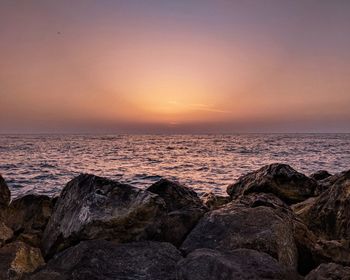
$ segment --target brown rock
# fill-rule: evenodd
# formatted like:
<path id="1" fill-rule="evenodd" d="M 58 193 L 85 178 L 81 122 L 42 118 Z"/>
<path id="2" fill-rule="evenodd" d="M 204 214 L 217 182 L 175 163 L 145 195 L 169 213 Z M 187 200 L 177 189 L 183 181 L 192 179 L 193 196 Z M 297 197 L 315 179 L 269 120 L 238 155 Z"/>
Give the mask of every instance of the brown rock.
<path id="1" fill-rule="evenodd" d="M 30 194 L 16 199 L 11 202 L 9 206 L 6 210 L 6 215 L 5 220 L 7 225 L 17 234 L 32 235 L 36 235 L 37 241 L 41 239 L 43 232 L 52 212 L 53 206 L 51 198 L 43 195 L 36 195 Z M 38 246 L 40 245 L 36 242 L 35 243 L 31 243 L 31 245 Z"/>
<path id="2" fill-rule="evenodd" d="M 304 200 L 314 195 L 317 185 L 316 181 L 296 171 L 288 165 L 278 163 L 265 166 L 258 170 L 247 174 L 238 179 L 238 181 L 227 188 L 227 192 L 233 199 L 237 199 L 238 197 L 252 193 L 272 193 L 288 204 L 296 203 Z"/>
<path id="3" fill-rule="evenodd" d="M 44 261 L 41 254 L 40 249 L 32 247 L 22 242 L 16 242 L 5 245 L 0 249 L 0 280 L 15 280 L 20 279 L 26 274 L 33 272 L 40 267 L 44 265 Z"/>
<path id="4" fill-rule="evenodd" d="M 213 210 L 217 209 L 224 205 L 225 204 L 229 203 L 231 200 L 232 199 L 228 196 L 223 196 L 217 195 L 212 192 L 207 192 L 209 193 L 205 193 L 201 198 L 203 203 L 208 209 Z"/>
<path id="5" fill-rule="evenodd" d="M 13 231 L 9 228 L 2 222 L 0 222 L 0 247 L 4 245 L 5 243 L 13 238 Z"/>

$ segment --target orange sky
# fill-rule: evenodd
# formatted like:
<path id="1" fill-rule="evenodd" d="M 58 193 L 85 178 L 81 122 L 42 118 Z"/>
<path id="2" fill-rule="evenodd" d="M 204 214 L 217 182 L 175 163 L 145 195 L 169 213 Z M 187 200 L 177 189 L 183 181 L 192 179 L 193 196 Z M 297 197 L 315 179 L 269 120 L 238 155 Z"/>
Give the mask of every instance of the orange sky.
<path id="1" fill-rule="evenodd" d="M 77 1 L 73 4 L 69 1 L 4 1 L 0 2 L 0 131 L 29 131 L 82 126 L 92 130 L 100 126 L 116 132 L 138 132 L 141 126 L 143 132 L 168 131 L 204 132 L 277 131 L 350 131 L 350 53 L 350 2 L 343 1 L 228 1 Z"/>

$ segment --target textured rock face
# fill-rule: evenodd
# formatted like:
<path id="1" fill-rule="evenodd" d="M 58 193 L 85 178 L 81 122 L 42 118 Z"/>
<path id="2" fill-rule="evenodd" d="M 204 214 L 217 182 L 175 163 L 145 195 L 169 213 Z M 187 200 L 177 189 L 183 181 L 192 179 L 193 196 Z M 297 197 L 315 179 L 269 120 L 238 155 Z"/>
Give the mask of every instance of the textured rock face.
<path id="1" fill-rule="evenodd" d="M 85 241 L 60 253 L 50 260 L 45 267 L 30 277 L 33 280 L 84 280 L 89 279 L 94 280 L 135 279 L 152 280 L 156 279 L 169 280 L 176 280 L 176 273 L 175 269 L 176 263 L 182 259 L 180 252 L 172 245 L 168 243 L 154 242 L 139 242 L 117 245 L 107 241 L 100 240 L 94 241 Z"/>
<path id="2" fill-rule="evenodd" d="M 296 213 L 303 219 L 306 224 L 314 233 L 322 238 L 331 240 L 342 239 L 349 239 L 350 237 L 350 171 L 349 171 L 342 174 L 342 175 L 329 189 L 322 193 L 319 197 L 307 204 L 303 205 L 297 209 Z"/>
<path id="3" fill-rule="evenodd" d="M 0 174 L 0 208 L 7 207 L 9 205 L 11 197 L 11 194 L 9 189 L 3 177 Z"/>
<path id="4" fill-rule="evenodd" d="M 224 205 L 225 204 L 229 203 L 231 200 L 231 198 L 227 196 L 223 196 L 217 195 L 211 192 L 207 192 L 209 193 L 205 193 L 201 198 L 203 203 L 208 209 L 213 210 L 217 209 Z"/>
<path id="5" fill-rule="evenodd" d="M 22 242 L 15 242 L 6 245 L 0 249 L 0 279 L 13 280 L 21 279 L 24 275 L 32 272 L 44 265 L 44 261 L 41 254 L 40 249 L 29 246 Z"/>
<path id="6" fill-rule="evenodd" d="M 245 249 L 239 249 L 228 252 L 224 252 L 208 249 L 197 249 L 177 264 L 177 268 L 178 280 L 204 280 L 223 280 L 240 279 L 244 280 L 259 279 L 276 279 L 291 280 L 302 279 L 294 272 L 288 271 L 273 258 L 267 254 L 253 250 Z"/>
<path id="7" fill-rule="evenodd" d="M 114 240 L 117 242 L 126 242 L 145 239 L 152 237 L 159 229 L 159 217 L 164 211 L 164 201 L 158 196 L 149 192 L 138 189 L 131 186 L 88 174 L 83 174 L 70 181 L 63 190 L 55 205 L 54 210 L 44 232 L 42 243 L 42 248 L 45 255 L 49 256 L 82 240 L 95 239 L 101 239 Z"/>
<path id="8" fill-rule="evenodd" d="M 271 193 L 275 195 L 285 202 L 289 204 L 297 203 L 306 199 L 309 197 L 313 196 L 317 186 L 317 182 L 298 172 L 288 165 L 278 163 L 265 166 L 258 170 L 247 174 L 238 179 L 238 181 L 227 188 L 227 192 L 234 200 L 241 196 L 251 193 L 257 193 L 262 192 L 267 193 Z"/>
<path id="9" fill-rule="evenodd" d="M 32 242 L 31 241 L 31 245 L 39 246 L 38 242 L 40 239 L 47 223 L 51 215 L 53 207 L 52 201 L 49 197 L 42 195 L 27 195 L 20 198 L 16 199 L 11 202 L 9 206 L 6 210 L 6 215 L 5 219 L 6 223 L 15 233 L 19 233 L 22 235 L 27 236 L 32 235 L 32 241 L 36 238 L 36 242 Z"/>
<path id="10" fill-rule="evenodd" d="M 176 246 L 180 246 L 188 233 L 192 229 L 207 210 L 198 196 L 193 190 L 174 182 L 164 179 L 162 179 L 148 188 L 147 191 L 157 194 L 164 199 L 166 205 L 164 214 L 161 218 L 161 229 L 156 239 L 172 243 Z"/>
<path id="11" fill-rule="evenodd" d="M 200 248 L 207 248 L 221 250 L 233 250 L 239 248 L 253 249 L 259 251 L 267 253 L 276 259 L 282 264 L 293 268 L 297 268 L 297 250 L 293 236 L 293 227 L 291 222 L 287 215 L 283 215 L 281 212 L 270 207 L 260 206 L 251 208 L 241 204 L 230 203 L 224 207 L 206 214 L 199 222 L 187 237 L 181 247 L 184 252 L 188 253 Z"/>
<path id="12" fill-rule="evenodd" d="M 305 278 L 305 280 L 346 280 L 350 279 L 350 267 L 345 267 L 341 265 L 333 263 L 330 263 L 326 264 L 322 264 L 317 268 L 309 273 Z"/>
<path id="13" fill-rule="evenodd" d="M 320 170 L 316 172 L 311 174 L 310 177 L 311 178 L 317 181 L 323 180 L 333 175 L 328 172 L 329 171 L 324 170 Z"/>

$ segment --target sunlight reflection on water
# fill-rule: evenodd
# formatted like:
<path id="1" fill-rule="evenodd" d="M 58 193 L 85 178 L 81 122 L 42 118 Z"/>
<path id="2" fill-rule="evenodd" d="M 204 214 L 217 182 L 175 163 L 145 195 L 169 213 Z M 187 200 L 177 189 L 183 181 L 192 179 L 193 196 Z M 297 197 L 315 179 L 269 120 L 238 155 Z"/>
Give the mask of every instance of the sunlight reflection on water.
<path id="1" fill-rule="evenodd" d="M 210 190 L 219 194 L 225 193 L 226 187 L 242 174 L 273 162 L 282 162 L 287 163 L 298 170 L 307 174 L 321 169 L 325 169 L 331 172 L 338 172 L 350 168 L 350 134 L 283 134 L 259 135 L 251 134 L 247 135 L 187 135 L 165 136 L 146 135 L 142 136 L 8 136 L 0 136 L 0 172 L 8 182 L 14 197 L 30 192 L 52 195 L 57 195 L 67 182 L 80 173 L 91 173 L 129 183 L 138 187 L 146 187 L 163 177 L 175 179 L 201 193 Z"/>

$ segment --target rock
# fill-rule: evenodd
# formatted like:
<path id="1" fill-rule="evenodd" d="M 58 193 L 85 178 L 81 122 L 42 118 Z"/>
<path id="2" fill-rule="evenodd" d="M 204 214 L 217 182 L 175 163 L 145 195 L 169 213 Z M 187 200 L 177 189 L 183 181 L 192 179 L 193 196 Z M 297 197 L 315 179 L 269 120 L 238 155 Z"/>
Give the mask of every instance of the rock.
<path id="1" fill-rule="evenodd" d="M 36 235 L 37 242 L 41 237 L 46 225 L 51 215 L 53 207 L 52 201 L 49 197 L 42 195 L 36 195 L 30 194 L 16 199 L 12 201 L 6 211 L 6 216 L 5 220 L 7 225 L 17 234 L 32 235 Z M 39 246 L 39 242 L 30 243 L 35 246 Z"/>
<path id="2" fill-rule="evenodd" d="M 318 236 L 324 239 L 333 240 L 350 239 L 350 170 L 344 173 L 329 189 L 324 192 L 317 198 L 304 205 L 302 205 L 296 209 L 296 213 L 300 216 L 309 228 L 311 230 Z"/>
<path id="3" fill-rule="evenodd" d="M 258 170 L 247 174 L 238 179 L 238 181 L 227 188 L 227 192 L 234 200 L 241 196 L 251 193 L 258 193 L 262 192 L 267 193 L 272 193 L 288 204 L 296 203 L 304 200 L 314 195 L 315 190 L 317 186 L 317 182 L 298 172 L 288 165 L 278 163 L 265 166 Z"/>
<path id="4" fill-rule="evenodd" d="M 3 208 L 8 206 L 10 202 L 11 198 L 11 194 L 9 189 L 3 177 L 0 174 L 0 208 Z"/>
<path id="5" fill-rule="evenodd" d="M 9 228 L 2 222 L 0 222 L 0 247 L 4 245 L 5 243 L 13 238 L 13 231 Z"/>
<path id="6" fill-rule="evenodd" d="M 223 196 L 217 195 L 212 192 L 207 192 L 209 193 L 205 193 L 201 198 L 201 199 L 203 203 L 208 209 L 213 210 L 217 209 L 224 205 L 225 204 L 229 203 L 231 200 L 231 198 L 227 196 Z"/>
<path id="7" fill-rule="evenodd" d="M 154 242 L 138 242 L 123 244 L 115 244 L 111 242 L 103 240 L 94 240 L 92 241 L 84 241 L 60 253 L 50 260 L 47 265 L 30 277 L 31 280 L 80 280 L 91 279 L 96 280 L 133 279 L 152 280 L 156 279 L 169 280 L 176 280 L 176 263 L 182 259 L 180 252 L 172 245 L 168 243 Z"/>
<path id="8" fill-rule="evenodd" d="M 49 257 L 53 254 L 77 243 L 82 240 L 97 239 L 115 240 L 117 242 L 127 242 L 138 240 L 148 239 L 154 236 L 159 230 L 159 218 L 164 211 L 164 201 L 158 196 L 149 192 L 135 188 L 127 184 L 123 184 L 93 175 L 83 174 L 75 178 L 66 185 L 57 201 L 53 212 L 44 232 L 42 243 L 42 248 L 45 256 Z"/>
<path id="9" fill-rule="evenodd" d="M 267 253 L 279 261 L 283 265 L 296 269 L 297 265 L 297 250 L 293 236 L 293 226 L 288 215 L 284 215 L 281 211 L 266 206 L 248 207 L 246 205 L 235 203 L 230 203 L 219 209 L 210 212 L 205 215 L 187 237 L 180 249 L 187 254 L 199 248 L 206 248 L 220 250 L 227 250 L 231 251 L 240 248 L 254 249 L 258 251 Z"/>
<path id="10" fill-rule="evenodd" d="M 309 177 L 317 181 L 323 180 L 333 175 L 328 172 L 329 171 L 324 170 L 320 170 L 316 172 L 311 174 Z"/>
<path id="11" fill-rule="evenodd" d="M 322 264 L 317 268 L 309 273 L 305 278 L 305 280 L 341 280 L 341 279 L 345 280 L 349 280 L 350 278 L 350 267 L 345 267 L 341 265 L 333 263 L 329 263 L 327 264 Z"/>
<path id="12" fill-rule="evenodd" d="M 209 249 L 197 249 L 191 253 L 184 259 L 178 263 L 177 270 L 178 280 L 204 280 L 223 280 L 240 279 L 244 280 L 257 279 L 292 279 L 290 280 L 302 279 L 295 272 L 289 271 L 278 263 L 276 260 L 267 254 L 248 249 L 237 249 L 229 252 L 225 252 Z"/>
<path id="13" fill-rule="evenodd" d="M 169 242 L 179 247 L 191 229 L 192 229 L 207 210 L 198 196 L 197 193 L 190 189 L 175 182 L 163 179 L 150 186 L 147 190 L 160 196 L 166 203 L 166 210 L 161 219 L 161 229 L 159 234 L 155 239 L 162 241 Z"/>
<path id="14" fill-rule="evenodd" d="M 343 177 L 347 172 L 348 171 L 344 171 L 327 177 L 323 179 L 318 181 L 317 193 L 315 194 L 319 195 L 324 192 L 324 191 L 328 189 L 336 183 L 336 181 Z"/>
<path id="15" fill-rule="evenodd" d="M 276 196 L 270 193 L 250 193 L 250 194 L 240 197 L 237 201 L 247 206 L 252 208 L 260 206 L 264 206 L 272 208 L 281 210 L 283 212 L 290 212 L 292 211 L 290 207 Z"/>
<path id="16" fill-rule="evenodd" d="M 0 248 L 0 279 L 13 280 L 20 279 L 26 274 L 33 272 L 37 269 L 45 264 L 41 254 L 40 249 L 32 247 L 22 242 L 16 242 L 8 244 Z"/>
<path id="17" fill-rule="evenodd" d="M 343 240 L 324 240 L 319 238 L 315 235 L 299 220 L 295 219 L 293 222 L 294 232 L 294 238 L 298 251 L 298 271 L 301 275 L 305 275 L 322 263 L 335 262 L 346 265 L 350 265 L 350 252 L 349 241 Z"/>

